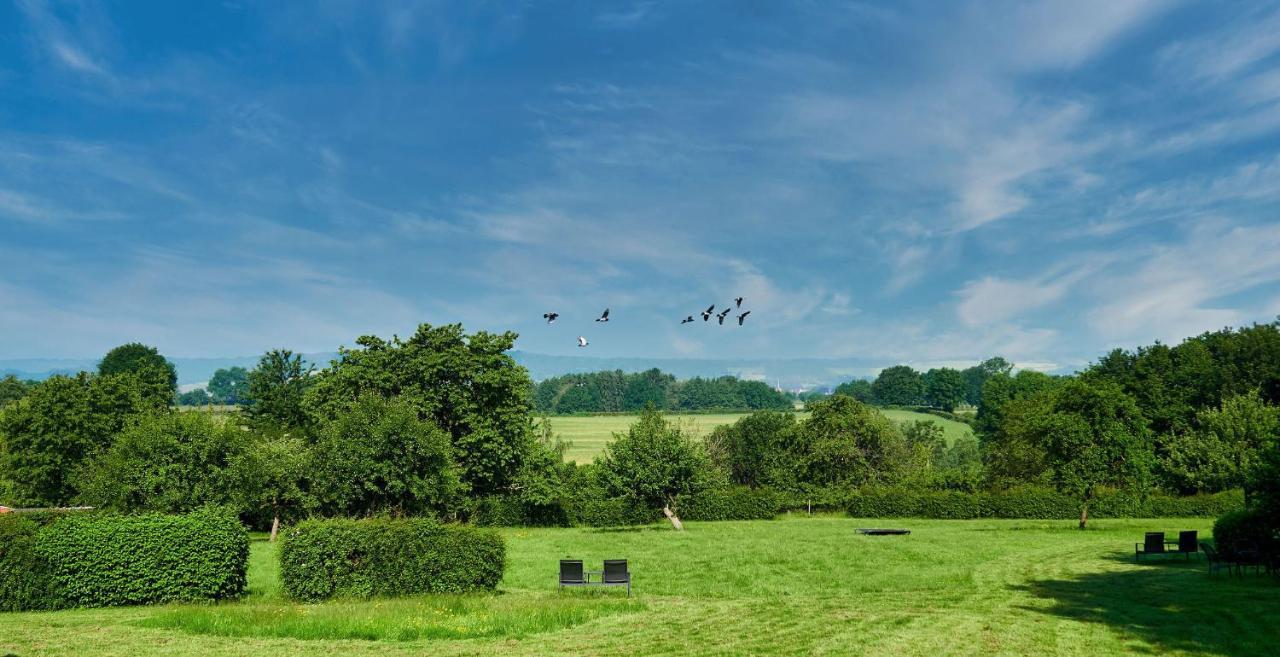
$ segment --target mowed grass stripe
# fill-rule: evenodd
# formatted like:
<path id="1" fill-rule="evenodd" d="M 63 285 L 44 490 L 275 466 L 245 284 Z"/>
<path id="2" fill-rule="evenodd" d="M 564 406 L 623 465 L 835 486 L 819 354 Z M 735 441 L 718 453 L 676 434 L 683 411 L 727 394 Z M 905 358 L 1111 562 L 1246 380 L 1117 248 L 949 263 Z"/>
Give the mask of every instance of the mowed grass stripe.
<path id="1" fill-rule="evenodd" d="M 595 416 L 553 416 L 548 418 L 554 434 L 571 444 L 565 455 L 566 461 L 589 462 L 603 452 L 605 446 L 612 440 L 615 433 L 625 432 L 637 419 L 639 415 L 599 415 Z M 953 444 L 958 438 L 973 435 L 972 430 L 967 424 L 925 413 L 894 409 L 880 409 L 880 412 L 896 422 L 932 421 L 942 427 L 948 445 Z M 748 414 L 744 413 L 703 414 L 673 414 L 666 415 L 669 419 L 678 423 L 696 437 L 705 436 L 719 426 L 733 423 Z M 799 412 L 797 418 L 806 417 L 807 413 Z"/>

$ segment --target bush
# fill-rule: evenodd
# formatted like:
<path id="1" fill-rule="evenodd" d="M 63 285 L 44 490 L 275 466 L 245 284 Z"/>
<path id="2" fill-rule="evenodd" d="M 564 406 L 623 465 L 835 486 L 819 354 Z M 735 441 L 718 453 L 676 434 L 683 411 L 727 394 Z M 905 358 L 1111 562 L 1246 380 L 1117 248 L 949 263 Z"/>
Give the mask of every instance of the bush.
<path id="1" fill-rule="evenodd" d="M 497 532 L 460 525 L 444 525 L 429 519 L 399 519 L 375 518 L 362 520 L 338 519 L 305 521 L 285 533 L 280 549 L 281 579 L 286 594 L 297 600 L 315 601 L 335 597 L 395 596 L 436 592 L 458 593 L 494 589 L 502 578 L 505 562 L 505 545 Z"/>
<path id="2" fill-rule="evenodd" d="M 542 505 L 530 503 L 518 496 L 510 495 L 496 495 L 483 497 L 477 502 L 472 514 L 471 521 L 478 526 L 496 527 L 536 526 L 547 527 L 564 527 L 570 525 L 568 512 L 561 504 Z"/>
<path id="3" fill-rule="evenodd" d="M 645 507 L 628 498 L 604 498 L 600 499 L 579 499 L 571 509 L 571 519 L 573 524 L 595 527 L 618 527 L 651 524 L 664 518 L 660 511 Z"/>
<path id="4" fill-rule="evenodd" d="M 180 516 L 153 514 L 130 516 L 87 514 L 68 515 L 54 520 L 35 534 L 35 554 L 47 570 L 50 591 L 42 606 L 88 607 L 234 598 L 244 593 L 248 553 L 248 536 L 234 515 L 221 509 L 206 509 Z"/>
<path id="5" fill-rule="evenodd" d="M 1235 555 L 1246 549 L 1266 549 L 1274 540 L 1273 536 L 1275 530 L 1268 521 L 1266 514 L 1256 509 L 1233 511 L 1222 516 L 1215 522 L 1213 532 L 1215 546 L 1224 554 Z"/>
<path id="6" fill-rule="evenodd" d="M 1047 489 L 1028 488 L 997 492 L 968 493 L 953 491 L 866 490 L 851 496 L 846 508 L 850 515 L 856 517 L 911 517 L 947 519 L 1006 518 L 1041 519 L 1078 519 L 1080 506 L 1078 499 Z M 1244 505 L 1241 491 L 1183 497 L 1153 495 L 1144 499 L 1122 491 L 1105 492 L 1090 503 L 1090 516 L 1104 518 L 1155 517 L 1213 517 Z"/>
<path id="7" fill-rule="evenodd" d="M 40 524 L 28 518 L 15 514 L 0 515 L 0 611 L 14 611 L 51 608 L 56 606 L 47 564 L 38 554 L 35 547 Z"/>
<path id="8" fill-rule="evenodd" d="M 677 509 L 681 518 L 687 520 L 715 521 L 722 520 L 770 520 L 775 518 L 780 507 L 780 501 L 777 494 L 767 489 L 753 489 L 745 487 L 730 487 L 703 491 L 693 496 L 677 500 Z"/>

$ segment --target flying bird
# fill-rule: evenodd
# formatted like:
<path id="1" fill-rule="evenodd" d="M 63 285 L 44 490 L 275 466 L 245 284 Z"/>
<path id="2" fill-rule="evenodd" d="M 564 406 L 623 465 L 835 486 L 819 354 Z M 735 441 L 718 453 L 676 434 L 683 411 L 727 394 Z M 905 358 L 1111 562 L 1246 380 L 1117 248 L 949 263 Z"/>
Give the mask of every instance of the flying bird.
<path id="1" fill-rule="evenodd" d="M 609 315 L 610 311 L 607 307 L 601 316 L 594 321 L 599 322 L 609 322 Z"/>
<path id="2" fill-rule="evenodd" d="M 586 338 L 582 336 L 577 336 L 578 347 L 581 348 L 588 346 L 588 342 Z"/>
<path id="3" fill-rule="evenodd" d="M 559 314 L 554 312 L 550 312 L 548 313 L 544 313 L 543 317 L 546 319 L 548 324 L 554 323 L 559 316 Z"/>
<path id="4" fill-rule="evenodd" d="M 743 297 L 735 297 L 736 307 L 740 308 L 744 299 Z"/>
<path id="5" fill-rule="evenodd" d="M 688 316 L 681 321 L 682 326 L 684 324 L 690 323 L 695 321 L 693 317 L 694 316 Z"/>
<path id="6" fill-rule="evenodd" d="M 714 307 L 714 303 L 701 313 L 704 321 L 708 321 L 711 315 L 713 314 L 715 306 Z"/>
<path id="7" fill-rule="evenodd" d="M 743 325 L 745 318 L 752 312 L 749 310 L 737 316 L 738 325 L 741 326 Z"/>
<path id="8" fill-rule="evenodd" d="M 723 325 L 726 317 L 732 310 L 726 307 L 724 310 L 716 315 L 720 325 Z"/>

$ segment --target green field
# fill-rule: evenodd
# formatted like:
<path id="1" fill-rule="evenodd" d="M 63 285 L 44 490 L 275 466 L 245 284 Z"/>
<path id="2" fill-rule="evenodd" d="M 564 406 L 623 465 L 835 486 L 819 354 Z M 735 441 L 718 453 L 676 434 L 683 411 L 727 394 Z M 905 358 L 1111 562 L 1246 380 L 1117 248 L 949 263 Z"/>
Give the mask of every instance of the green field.
<path id="1" fill-rule="evenodd" d="M 507 529 L 508 567 L 499 595 L 443 596 L 301 605 L 281 599 L 275 571 L 274 546 L 258 541 L 253 546 L 249 596 L 244 601 L 219 604 L 0 614 L 0 655 L 77 657 L 152 655 L 211 657 L 239 655 L 777 655 L 1134 655 L 1271 655 L 1280 638 L 1280 585 L 1266 575 L 1209 575 L 1202 560 L 1133 564 L 1132 547 L 1145 530 L 1211 529 L 1209 520 L 1099 520 L 1082 533 L 1069 521 L 889 521 L 914 530 L 906 537 L 856 536 L 854 527 L 887 523 L 830 516 L 795 516 L 775 521 L 691 523 L 683 534 L 660 525 L 632 530 L 567 529 Z M 556 561 L 564 557 L 582 558 L 597 566 L 603 558 L 629 558 L 636 591 L 629 601 L 621 591 L 556 591 Z"/>
<path id="2" fill-rule="evenodd" d="M 611 440 L 614 433 L 624 432 L 637 419 L 637 415 L 600 415 L 596 416 L 554 416 L 549 419 L 554 433 L 571 444 L 564 458 L 582 463 L 590 461 L 603 451 L 604 446 Z M 948 444 L 952 444 L 959 437 L 973 435 L 970 427 L 964 423 L 924 413 L 893 409 L 880 409 L 883 414 L 896 421 L 930 420 L 943 427 Z M 722 414 L 670 414 L 666 416 L 686 427 L 697 437 L 705 436 L 718 426 L 735 422 L 747 413 L 726 413 Z M 805 413 L 798 413 L 798 417 L 804 417 Z"/>

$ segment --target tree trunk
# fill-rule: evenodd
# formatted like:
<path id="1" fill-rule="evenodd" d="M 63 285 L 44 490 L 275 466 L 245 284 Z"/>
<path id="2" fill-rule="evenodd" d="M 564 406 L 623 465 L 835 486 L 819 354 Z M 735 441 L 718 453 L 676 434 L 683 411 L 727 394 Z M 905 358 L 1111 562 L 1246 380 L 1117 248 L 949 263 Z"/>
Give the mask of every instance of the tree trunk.
<path id="1" fill-rule="evenodd" d="M 1079 529 L 1084 530 L 1086 526 L 1088 515 L 1088 506 L 1086 502 L 1081 508 L 1079 523 Z"/>
<path id="2" fill-rule="evenodd" d="M 280 517 L 277 511 L 274 516 L 269 541 L 271 542 L 275 542 L 277 538 L 280 521 Z"/>
<path id="3" fill-rule="evenodd" d="M 683 527 L 681 521 L 671 509 L 670 505 L 663 506 L 663 513 L 669 520 L 676 531 L 682 531 Z"/>

